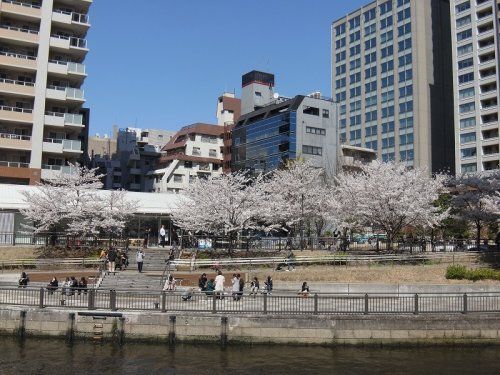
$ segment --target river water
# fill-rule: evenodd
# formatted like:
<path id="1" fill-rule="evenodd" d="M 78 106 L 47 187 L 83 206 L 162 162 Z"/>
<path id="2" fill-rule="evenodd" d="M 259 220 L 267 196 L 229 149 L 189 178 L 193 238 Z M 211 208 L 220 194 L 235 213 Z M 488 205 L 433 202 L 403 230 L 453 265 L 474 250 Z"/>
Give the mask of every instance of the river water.
<path id="1" fill-rule="evenodd" d="M 193 374 L 197 375 L 212 374 L 249 374 L 253 375 L 266 374 L 308 375 L 313 374 L 392 374 L 423 374 L 427 375 L 444 374 L 460 375 L 465 374 L 500 374 L 500 347 L 454 348 L 439 348 L 435 347 L 406 349 L 384 348 L 345 348 L 262 346 L 230 346 L 223 350 L 216 344 L 188 345 L 179 344 L 172 348 L 167 345 L 139 344 L 128 343 L 121 347 L 117 345 L 86 342 L 78 342 L 70 345 L 63 341 L 30 339 L 24 341 L 8 338 L 0 338 L 0 374 L 49 374 L 54 375 L 75 374 Z"/>

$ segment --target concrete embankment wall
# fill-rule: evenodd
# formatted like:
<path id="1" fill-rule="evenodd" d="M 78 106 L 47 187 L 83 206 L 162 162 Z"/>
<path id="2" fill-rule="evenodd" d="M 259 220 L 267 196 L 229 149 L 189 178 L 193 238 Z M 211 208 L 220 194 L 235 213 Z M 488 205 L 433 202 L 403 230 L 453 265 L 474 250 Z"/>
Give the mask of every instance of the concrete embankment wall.
<path id="1" fill-rule="evenodd" d="M 158 341 L 172 344 L 176 342 L 215 342 L 223 345 L 235 343 L 273 343 L 296 344 L 346 345 L 425 345 L 500 344 L 500 314 L 481 314 L 405 315 L 388 315 L 302 316 L 263 316 L 192 314 L 183 313 L 173 314 L 127 312 L 118 313 L 114 316 L 98 316 L 99 312 L 16 308 L 0 309 L 0 334 L 7 335 L 50 337 L 77 339 L 81 338 L 117 341 L 121 343 L 129 341 Z"/>

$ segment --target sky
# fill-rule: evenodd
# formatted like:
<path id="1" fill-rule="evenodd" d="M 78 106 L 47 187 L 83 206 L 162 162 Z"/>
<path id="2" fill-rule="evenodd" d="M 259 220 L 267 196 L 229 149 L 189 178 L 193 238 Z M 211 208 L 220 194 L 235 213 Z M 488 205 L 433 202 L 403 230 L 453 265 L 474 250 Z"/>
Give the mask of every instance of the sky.
<path id="1" fill-rule="evenodd" d="M 255 69 L 275 74 L 276 91 L 285 97 L 320 91 L 326 96 L 331 96 L 331 65 L 330 26 L 333 21 L 366 4 L 369 0 L 119 0 L 95 0 L 90 11 L 91 28 L 87 36 L 90 50 L 85 61 L 88 73 L 84 88 L 88 106 L 91 111 L 90 134 L 111 134 L 112 125 L 173 130 L 195 122 L 217 123 L 215 117 L 217 97 L 225 91 L 241 93 L 241 75 Z"/>

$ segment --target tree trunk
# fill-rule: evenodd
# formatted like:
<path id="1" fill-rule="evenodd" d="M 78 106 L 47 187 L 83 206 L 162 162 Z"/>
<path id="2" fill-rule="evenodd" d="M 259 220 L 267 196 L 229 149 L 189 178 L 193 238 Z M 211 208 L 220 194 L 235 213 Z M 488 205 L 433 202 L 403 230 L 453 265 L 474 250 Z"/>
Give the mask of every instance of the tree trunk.
<path id="1" fill-rule="evenodd" d="M 476 236 L 476 250 L 479 251 L 480 247 L 480 243 L 481 227 L 481 223 L 480 221 L 476 221 L 476 231 L 477 229 Z"/>

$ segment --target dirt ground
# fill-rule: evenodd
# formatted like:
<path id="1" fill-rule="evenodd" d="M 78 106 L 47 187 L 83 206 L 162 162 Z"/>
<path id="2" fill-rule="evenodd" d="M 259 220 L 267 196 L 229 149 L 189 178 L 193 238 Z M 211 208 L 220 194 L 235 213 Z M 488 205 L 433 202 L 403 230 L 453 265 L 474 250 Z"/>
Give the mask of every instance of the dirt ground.
<path id="1" fill-rule="evenodd" d="M 0 261 L 5 260 L 29 259 L 32 259 L 36 257 L 35 250 L 36 252 L 36 247 L 32 246 L 31 247 L 15 246 L 2 247 L 0 249 Z"/>

